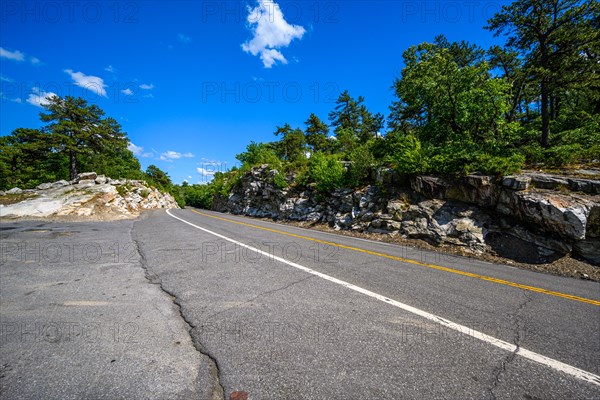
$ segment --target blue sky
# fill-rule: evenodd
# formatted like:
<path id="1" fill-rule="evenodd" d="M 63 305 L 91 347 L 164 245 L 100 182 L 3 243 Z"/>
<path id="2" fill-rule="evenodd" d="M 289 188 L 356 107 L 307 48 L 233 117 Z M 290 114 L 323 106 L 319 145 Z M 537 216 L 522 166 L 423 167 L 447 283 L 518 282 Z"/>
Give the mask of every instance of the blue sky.
<path id="1" fill-rule="evenodd" d="M 168 172 L 174 182 L 206 182 L 214 171 L 226 169 L 236 164 L 235 155 L 243 151 L 250 141 L 273 141 L 276 126 L 286 123 L 304 128 L 304 122 L 312 111 L 325 120 L 339 92 L 348 89 L 353 97 L 362 96 L 371 111 L 387 114 L 392 98 L 391 85 L 402 69 L 402 52 L 412 45 L 431 40 L 443 33 L 451 40 L 467 40 L 486 48 L 502 41 L 483 29 L 487 20 L 507 2 L 463 1 L 240 1 L 80 1 L 76 2 L 12 1 L 1 2 L 0 55 L 0 135 L 7 135 L 18 127 L 39 127 L 40 104 L 48 93 L 79 96 L 97 105 L 122 125 L 143 168 L 153 164 Z"/>

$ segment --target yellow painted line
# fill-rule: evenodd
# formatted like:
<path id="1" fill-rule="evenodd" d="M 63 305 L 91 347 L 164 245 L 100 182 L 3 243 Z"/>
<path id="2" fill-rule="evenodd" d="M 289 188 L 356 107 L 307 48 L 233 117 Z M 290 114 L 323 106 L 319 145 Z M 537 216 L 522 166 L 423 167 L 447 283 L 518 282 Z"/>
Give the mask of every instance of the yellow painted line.
<path id="1" fill-rule="evenodd" d="M 203 216 L 236 224 L 261 230 L 327 245 L 393 260 L 429 268 L 487 281 L 514 287 L 530 291 L 572 300 L 590 304 L 600 306 L 600 301 L 595 300 L 558 292 L 545 289 L 533 286 L 526 285 L 482 275 L 476 274 L 455 269 L 417 261 L 415 260 L 404 258 L 360 248 L 322 240 L 269 228 L 221 217 L 211 215 L 194 210 L 190 210 L 195 213 Z"/>

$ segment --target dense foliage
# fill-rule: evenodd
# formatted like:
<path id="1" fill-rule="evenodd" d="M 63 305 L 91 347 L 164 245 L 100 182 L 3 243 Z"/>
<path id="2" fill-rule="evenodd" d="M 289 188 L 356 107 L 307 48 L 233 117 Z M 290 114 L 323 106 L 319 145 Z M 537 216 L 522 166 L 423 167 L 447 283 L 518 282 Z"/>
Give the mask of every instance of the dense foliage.
<path id="1" fill-rule="evenodd" d="M 255 165 L 266 164 L 277 170 L 297 173 L 295 185 L 314 183 L 319 190 L 327 191 L 344 186 L 356 187 L 370 182 L 374 168 L 390 167 L 404 174 L 426 173 L 459 176 L 475 172 L 500 175 L 514 173 L 526 166 L 545 167 L 563 167 L 573 164 L 598 164 L 600 154 L 600 4 L 590 0 L 520 0 L 505 6 L 489 21 L 487 28 L 498 36 L 508 35 L 505 47 L 495 46 L 487 50 L 468 42 L 451 42 L 441 34 L 433 43 L 423 43 L 411 47 L 403 53 L 404 68 L 392 87 L 396 96 L 386 122 L 383 115 L 369 111 L 363 97 L 354 98 L 346 91 L 342 92 L 328 116 L 329 126 L 313 113 L 306 119 L 304 131 L 286 124 L 275 131 L 281 141 L 266 143 L 251 143 L 245 152 L 237 156 L 242 165 L 239 170 L 226 173 L 215 180 L 213 193 L 226 195 L 242 173 Z"/>
<path id="2" fill-rule="evenodd" d="M 506 36 L 506 43 L 486 50 L 466 41 L 452 42 L 440 35 L 431 43 L 422 43 L 408 48 L 403 54 L 404 67 L 392 86 L 395 96 L 388 118 L 368 110 L 363 97 L 353 97 L 347 90 L 341 93 L 325 122 L 314 113 L 309 115 L 303 128 L 285 124 L 275 127 L 274 134 L 279 140 L 266 143 L 251 142 L 237 158 L 242 165 L 224 173 L 217 173 L 209 185 L 173 185 L 166 173 L 151 165 L 145 173 L 140 171 L 139 163 L 127 148 L 127 141 L 118 124 L 96 107 L 80 99 L 53 98 L 40 118 L 49 124 L 40 130 L 18 128 L 9 136 L 0 137 L 0 189 L 15 186 L 31 187 L 41 182 L 73 177 L 79 169 L 92 170 L 112 176 L 149 179 L 156 186 L 172 192 L 180 203 L 209 209 L 215 196 L 227 196 L 243 174 L 254 166 L 266 164 L 279 172 L 273 176 L 273 184 L 281 188 L 314 184 L 318 190 L 325 192 L 344 186 L 356 187 L 369 183 L 376 168 L 392 168 L 403 174 L 437 174 L 459 176 L 474 172 L 499 175 L 513 173 L 526 166 L 545 167 L 562 167 L 574 164 L 598 164 L 600 157 L 600 3 L 594 0 L 519 0 L 505 6 L 489 21 L 487 28 L 497 36 Z"/>
<path id="3" fill-rule="evenodd" d="M 127 147 L 130 142 L 118 123 L 110 117 L 104 117 L 104 112 L 95 105 L 88 105 L 86 101 L 80 98 L 53 96 L 44 107 L 47 112 L 40 113 L 40 119 L 47 124 L 41 129 L 18 128 L 10 135 L 0 137 L 0 190 L 8 189 L 13 187 L 32 188 L 41 183 L 62 180 L 73 180 L 80 171 L 92 171 L 117 179 L 138 179 L 147 181 L 149 185 L 173 193 L 179 203 L 183 203 L 168 175 L 152 164 L 143 173 L 139 161 Z"/>

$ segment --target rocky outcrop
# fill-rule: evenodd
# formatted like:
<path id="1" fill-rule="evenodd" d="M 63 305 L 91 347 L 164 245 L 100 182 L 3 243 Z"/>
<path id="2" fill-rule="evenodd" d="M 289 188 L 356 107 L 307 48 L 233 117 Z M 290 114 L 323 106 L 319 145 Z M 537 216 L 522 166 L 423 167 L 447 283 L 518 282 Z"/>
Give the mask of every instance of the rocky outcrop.
<path id="1" fill-rule="evenodd" d="M 44 183 L 39 185 L 34 189 L 22 190 L 18 188 L 14 188 L 4 193 L 0 193 L 2 204 L 0 204 L 0 218 L 41 218 L 70 216 L 74 217 L 98 219 L 122 219 L 136 217 L 141 210 L 152 209 L 160 209 L 179 208 L 175 200 L 170 194 L 161 192 L 155 188 L 149 187 L 144 181 L 136 180 L 114 180 L 102 175 L 98 176 L 95 172 L 79 174 L 75 180 L 68 182 L 63 180 L 51 183 Z"/>
<path id="2" fill-rule="evenodd" d="M 456 245 L 474 253 L 492 252 L 519 261 L 534 263 L 551 262 L 569 253 L 600 266 L 600 196 L 594 194 L 599 181 L 579 179 L 564 180 L 572 187 L 587 188 L 576 193 L 566 193 L 562 186 L 556 190 L 540 189 L 536 186 L 540 178 L 533 174 L 497 178 L 483 175 L 471 175 L 461 179 L 446 179 L 428 176 L 402 177 L 389 170 L 379 170 L 374 177 L 377 184 L 356 190 L 350 189 L 338 189 L 327 195 L 317 193 L 313 185 L 303 188 L 293 187 L 278 190 L 273 179 L 277 172 L 265 165 L 253 169 L 244 175 L 228 197 L 216 198 L 212 208 L 220 211 L 251 216 L 329 224 L 332 228 L 397 235 L 407 238 L 421 239 L 435 245 Z"/>

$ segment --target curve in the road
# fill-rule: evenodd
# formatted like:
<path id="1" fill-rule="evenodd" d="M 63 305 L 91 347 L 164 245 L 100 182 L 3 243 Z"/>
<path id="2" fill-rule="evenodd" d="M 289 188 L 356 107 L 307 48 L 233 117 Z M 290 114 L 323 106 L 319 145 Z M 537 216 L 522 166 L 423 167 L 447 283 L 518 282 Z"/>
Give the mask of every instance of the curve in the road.
<path id="1" fill-rule="evenodd" d="M 207 217 L 240 225 L 279 234 L 327 245 L 376 256 L 411 264 L 469 277 L 504 285 L 506 285 L 530 291 L 567 299 L 600 306 L 600 301 L 577 296 L 519 283 L 459 270 L 433 264 L 425 263 L 410 259 L 404 258 L 351 246 L 343 245 L 338 243 L 326 241 L 306 236 L 290 233 L 275 229 L 260 226 L 200 212 L 195 210 L 190 210 L 195 213 Z"/>
<path id="2" fill-rule="evenodd" d="M 507 342 L 428 312 L 408 305 L 355 285 L 282 258 L 245 244 L 192 223 L 174 215 L 167 209 L 168 215 L 184 223 L 202 231 L 262 255 L 270 257 L 275 260 L 321 278 L 401 309 L 463 334 L 473 337 L 503 350 L 510 352 L 553 369 L 570 375 L 580 380 L 600 386 L 600 376 L 594 374 Z M 295 237 L 318 241 L 312 238 L 302 236 L 219 217 L 209 215 L 192 210 L 201 215 L 273 232 L 277 232 Z M 339 245 L 346 249 L 358 251 L 362 249 Z M 383 254 L 364 250 L 369 254 L 387 256 Z M 390 256 L 387 258 L 399 259 L 399 257 Z M 401 259 L 404 263 L 413 260 Z M 415 263 L 428 266 L 431 264 Z M 328 242 L 326 244 L 337 245 L 337 244 Z M 463 273 L 470 276 L 475 274 Z M 438 267 L 446 271 L 445 267 Z M 463 271 L 454 270 L 461 273 Z"/>

